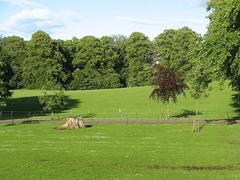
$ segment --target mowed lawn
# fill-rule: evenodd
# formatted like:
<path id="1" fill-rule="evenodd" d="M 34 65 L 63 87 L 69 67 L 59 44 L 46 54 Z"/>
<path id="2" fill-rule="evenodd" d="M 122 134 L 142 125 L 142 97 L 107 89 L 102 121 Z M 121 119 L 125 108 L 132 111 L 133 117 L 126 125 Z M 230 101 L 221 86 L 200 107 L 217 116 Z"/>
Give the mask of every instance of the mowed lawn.
<path id="1" fill-rule="evenodd" d="M 117 89 L 96 90 L 74 91 L 66 91 L 65 93 L 68 99 L 68 107 L 60 113 L 60 117 L 73 116 L 78 116 L 82 114 L 90 114 L 89 118 L 94 119 L 165 119 L 166 110 L 166 106 L 160 102 L 154 101 L 149 98 L 152 87 L 137 87 Z M 180 96 L 176 104 L 172 103 L 169 104 L 170 109 L 171 119 L 195 119 L 195 111 L 198 110 L 198 114 L 197 119 L 238 119 L 240 110 L 238 105 L 232 101 L 234 93 L 226 84 L 222 91 L 217 86 L 215 82 L 208 98 L 202 98 L 196 102 L 187 92 L 186 97 Z M 27 113 L 33 111 L 41 111 L 37 96 L 41 95 L 41 90 L 15 90 L 12 97 L 7 100 L 8 107 L 3 110 L 12 111 L 24 111 Z"/>
<path id="2" fill-rule="evenodd" d="M 201 132 L 197 134 L 191 133 L 191 125 L 95 125 L 90 128 L 75 130 L 57 130 L 58 124 L 31 124 L 26 125 L 11 125 L 13 126 L 0 125 L 0 179 L 6 180 L 11 179 L 25 180 L 30 179 L 73 179 L 112 180 L 116 179 L 123 180 L 170 179 L 175 180 L 177 179 L 212 180 L 240 179 L 240 125 L 208 125 L 204 126 Z"/>

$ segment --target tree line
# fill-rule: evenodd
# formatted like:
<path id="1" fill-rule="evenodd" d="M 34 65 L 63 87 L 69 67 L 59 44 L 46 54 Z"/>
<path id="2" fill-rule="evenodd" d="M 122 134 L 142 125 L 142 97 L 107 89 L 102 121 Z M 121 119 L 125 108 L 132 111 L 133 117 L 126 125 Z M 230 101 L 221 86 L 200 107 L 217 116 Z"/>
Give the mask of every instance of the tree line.
<path id="1" fill-rule="evenodd" d="M 193 46 L 196 46 L 196 42 L 200 39 L 200 36 L 189 28 L 185 27 L 177 30 L 170 29 L 165 31 L 152 41 L 145 35 L 139 32 L 134 32 L 128 38 L 122 35 L 106 36 L 99 38 L 92 36 L 86 36 L 80 39 L 75 38 L 65 41 L 52 39 L 46 32 L 40 31 L 34 33 L 29 41 L 25 41 L 23 38 L 16 36 L 5 37 L 1 38 L 1 54 L 2 70 L 4 74 L 4 82 L 8 85 L 10 89 L 27 88 L 45 88 L 56 89 L 60 88 L 69 89 L 96 89 L 113 88 L 137 86 L 151 85 L 154 71 L 154 63 L 158 58 L 164 64 L 172 68 L 179 69 L 185 76 L 191 67 L 191 58 L 189 53 Z"/>

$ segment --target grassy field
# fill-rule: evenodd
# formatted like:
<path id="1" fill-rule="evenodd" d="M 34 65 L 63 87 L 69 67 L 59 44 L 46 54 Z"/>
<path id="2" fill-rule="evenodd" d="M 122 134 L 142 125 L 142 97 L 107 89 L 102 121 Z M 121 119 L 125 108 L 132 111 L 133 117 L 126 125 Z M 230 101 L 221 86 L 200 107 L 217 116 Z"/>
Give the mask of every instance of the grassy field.
<path id="1" fill-rule="evenodd" d="M 102 90 L 71 91 L 64 93 L 67 95 L 69 104 L 65 110 L 61 112 L 60 117 L 69 116 L 76 116 L 82 114 L 91 114 L 91 119 L 165 119 L 166 105 L 149 99 L 149 95 L 151 91 L 151 87 L 134 87 L 132 88 Z M 186 97 L 180 96 L 176 104 L 170 103 L 169 108 L 170 106 L 171 119 L 195 119 L 195 111 L 198 110 L 198 114 L 197 119 L 238 119 L 240 114 L 239 106 L 233 103 L 232 98 L 234 92 L 226 86 L 221 90 L 214 84 L 209 97 L 198 100 L 197 105 L 195 100 L 190 97 L 188 93 Z M 40 111 L 40 107 L 37 96 L 41 95 L 41 90 L 16 90 L 11 98 L 7 99 L 8 107 L 4 110 L 11 111 L 24 111 L 27 113 L 33 111 Z"/>
<path id="2" fill-rule="evenodd" d="M 89 128 L 78 130 L 57 130 L 58 124 L 35 124 L 33 125 L 22 125 L 8 126 L 0 125 L 0 176 L 2 180 L 15 179 L 21 180 L 34 179 L 55 179 L 112 180 L 116 179 L 121 180 L 131 180 L 162 179 L 166 180 L 170 179 L 174 180 L 178 179 L 211 180 L 223 180 L 240 179 L 240 142 L 239 138 L 240 134 L 240 125 L 206 125 L 199 134 L 192 134 L 190 125 L 95 125 Z"/>

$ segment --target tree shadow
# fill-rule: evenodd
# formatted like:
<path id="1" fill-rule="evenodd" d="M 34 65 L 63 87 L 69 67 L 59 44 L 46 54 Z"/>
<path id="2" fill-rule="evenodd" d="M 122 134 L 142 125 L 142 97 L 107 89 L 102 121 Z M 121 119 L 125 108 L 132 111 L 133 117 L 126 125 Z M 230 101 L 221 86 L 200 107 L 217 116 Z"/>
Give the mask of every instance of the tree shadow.
<path id="1" fill-rule="evenodd" d="M 237 122 L 235 121 L 240 119 L 240 93 L 236 93 L 232 95 L 231 100 L 232 98 L 232 103 L 230 104 L 234 109 L 234 111 L 238 114 L 234 117 L 228 118 L 227 121 L 229 121 L 229 124 L 233 124 Z"/>
<path id="2" fill-rule="evenodd" d="M 32 96 L 30 97 L 10 98 L 6 99 L 6 102 L 7 106 L 2 109 L 0 116 L 0 120 L 19 119 L 28 119 L 28 121 L 29 121 L 31 117 L 40 116 L 50 116 L 51 114 L 51 112 L 44 112 L 40 103 L 39 102 L 38 96 Z M 67 110 L 77 107 L 81 103 L 80 100 L 76 99 L 71 99 L 70 97 L 66 96 L 65 95 L 66 101 L 67 103 L 65 107 L 56 111 L 56 113 L 62 113 Z"/>
<path id="3" fill-rule="evenodd" d="M 23 111 L 27 112 L 32 111 L 30 112 L 37 111 L 41 111 L 42 109 L 38 99 L 38 96 L 33 96 L 31 97 L 26 97 L 14 98 L 10 98 L 6 99 L 6 103 L 7 105 L 4 109 L 3 107 L 3 111 Z"/>
<path id="4" fill-rule="evenodd" d="M 170 117 L 179 118 L 186 118 L 192 116 L 196 116 L 196 111 L 190 110 L 181 110 L 183 111 L 179 114 L 172 116 Z M 202 113 L 200 112 L 198 112 L 198 115 L 202 115 Z"/>

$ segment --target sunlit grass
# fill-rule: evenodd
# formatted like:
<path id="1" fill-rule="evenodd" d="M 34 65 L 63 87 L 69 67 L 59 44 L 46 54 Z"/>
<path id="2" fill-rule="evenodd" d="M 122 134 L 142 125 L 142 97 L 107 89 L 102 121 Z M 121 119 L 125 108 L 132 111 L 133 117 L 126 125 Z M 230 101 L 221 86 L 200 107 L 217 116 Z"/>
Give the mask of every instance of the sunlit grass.
<path id="1" fill-rule="evenodd" d="M 0 126 L 0 175 L 1 179 L 17 179 L 21 180 L 32 179 L 97 179 L 101 180 L 116 179 L 165 179 L 221 179 L 240 179 L 240 156 L 239 152 L 240 144 L 239 138 L 240 134 L 240 125 L 206 125 L 200 133 L 193 134 L 191 131 L 191 125 L 95 125 L 90 128 L 75 130 L 57 130 L 58 124 L 36 124 L 30 125 Z"/>
<path id="2" fill-rule="evenodd" d="M 71 116 L 77 116 L 83 114 L 90 114 L 92 119 L 159 119 L 165 119 L 166 110 L 166 106 L 160 102 L 154 101 L 148 97 L 153 87 L 135 87 L 131 88 L 116 89 L 100 90 L 70 91 L 64 92 L 68 98 L 69 106 L 60 113 L 60 117 Z M 177 103 L 175 104 L 171 102 L 169 106 L 170 108 L 171 119 L 226 119 L 239 118 L 239 106 L 233 103 L 232 98 L 234 93 L 226 84 L 221 91 L 216 84 L 213 84 L 213 89 L 210 93 L 209 97 L 200 99 L 196 102 L 187 92 L 186 97 L 180 96 Z M 15 111 L 24 111 L 27 113 L 33 111 L 40 111 L 41 108 L 39 104 L 37 96 L 41 95 L 41 90 L 16 90 L 8 101 L 8 107 L 4 110 Z M 196 110 L 199 112 L 196 118 L 196 114 Z M 58 114 L 55 114 L 56 119 Z"/>

